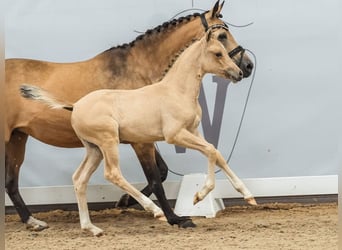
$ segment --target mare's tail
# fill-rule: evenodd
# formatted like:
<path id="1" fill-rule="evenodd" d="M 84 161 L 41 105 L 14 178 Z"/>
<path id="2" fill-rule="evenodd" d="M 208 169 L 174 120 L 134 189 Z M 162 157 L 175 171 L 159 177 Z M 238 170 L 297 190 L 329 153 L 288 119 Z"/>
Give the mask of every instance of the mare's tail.
<path id="1" fill-rule="evenodd" d="M 55 109 L 65 109 L 71 111 L 73 110 L 73 104 L 68 103 L 57 99 L 53 96 L 47 92 L 40 88 L 36 86 L 26 84 L 22 84 L 20 87 L 20 92 L 23 97 L 29 99 L 37 100 L 42 102 L 50 107 L 50 108 Z"/>

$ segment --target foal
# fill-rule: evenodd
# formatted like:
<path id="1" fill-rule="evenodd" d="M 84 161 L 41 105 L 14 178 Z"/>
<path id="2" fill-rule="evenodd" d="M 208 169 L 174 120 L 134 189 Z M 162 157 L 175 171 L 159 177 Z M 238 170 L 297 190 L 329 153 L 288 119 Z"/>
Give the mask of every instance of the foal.
<path id="1" fill-rule="evenodd" d="M 87 206 L 86 191 L 88 180 L 103 158 L 105 162 L 104 174 L 106 179 L 117 185 L 133 197 L 147 210 L 152 211 L 155 217 L 163 217 L 163 212 L 151 200 L 127 182 L 120 172 L 118 146 L 119 142 L 144 143 L 153 150 L 153 142 L 164 140 L 169 143 L 198 150 L 208 157 L 208 174 L 204 187 L 194 195 L 194 204 L 200 201 L 215 187 L 215 165 L 219 166 L 225 172 L 235 189 L 241 193 L 248 203 L 255 205 L 256 203 L 251 193 L 229 167 L 221 154 L 199 134 L 198 128 L 201 118 L 201 108 L 198 101 L 201 81 L 205 73 L 212 73 L 236 82 L 243 77 L 241 70 L 237 67 L 228 55 L 227 51 L 219 41 L 211 38 L 211 30 L 209 30 L 204 37 L 194 43 L 182 53 L 171 68 L 160 82 L 135 90 L 98 90 L 90 93 L 73 104 L 69 104 L 58 100 L 42 89 L 27 85 L 22 85 L 21 92 L 24 97 L 39 100 L 47 104 L 52 108 L 72 110 L 71 123 L 77 135 L 84 145 L 87 152 L 83 161 L 73 176 L 73 180 L 79 208 L 81 228 L 88 230 L 97 236 L 103 234 L 102 230 L 91 223 Z"/>

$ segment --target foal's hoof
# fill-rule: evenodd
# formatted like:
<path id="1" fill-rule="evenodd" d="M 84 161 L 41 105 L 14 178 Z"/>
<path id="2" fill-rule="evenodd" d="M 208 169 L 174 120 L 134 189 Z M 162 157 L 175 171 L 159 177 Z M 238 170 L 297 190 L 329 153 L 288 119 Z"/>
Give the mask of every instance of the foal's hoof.
<path id="1" fill-rule="evenodd" d="M 195 196 L 194 194 L 193 205 L 195 205 L 200 201 L 203 199 L 199 196 L 199 192 L 196 192 Z"/>
<path id="2" fill-rule="evenodd" d="M 120 200 L 116 203 L 115 207 L 120 208 L 126 208 L 136 204 L 137 203 L 134 198 L 133 198 L 129 195 L 127 194 L 125 194 L 121 196 Z"/>
<path id="3" fill-rule="evenodd" d="M 247 203 L 253 206 L 256 206 L 257 204 L 256 200 L 254 200 L 256 199 L 252 197 L 250 198 L 245 199 Z"/>
<path id="4" fill-rule="evenodd" d="M 163 214 L 162 216 L 158 216 L 156 217 L 159 221 L 163 221 L 166 222 L 167 220 L 166 216 Z"/>

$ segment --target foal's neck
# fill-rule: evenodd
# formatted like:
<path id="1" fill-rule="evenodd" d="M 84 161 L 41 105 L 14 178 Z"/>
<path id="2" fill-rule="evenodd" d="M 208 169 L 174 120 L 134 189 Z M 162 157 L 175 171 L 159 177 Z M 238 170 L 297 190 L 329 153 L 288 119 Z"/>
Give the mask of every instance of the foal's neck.
<path id="1" fill-rule="evenodd" d="M 201 40 L 194 43 L 181 54 L 172 67 L 166 75 L 161 82 L 161 84 L 166 84 L 169 88 L 173 88 L 173 91 L 176 91 L 183 95 L 187 95 L 191 98 L 197 99 L 199 95 L 200 87 L 202 79 L 205 73 L 202 67 L 202 63 L 203 45 L 202 40 Z"/>

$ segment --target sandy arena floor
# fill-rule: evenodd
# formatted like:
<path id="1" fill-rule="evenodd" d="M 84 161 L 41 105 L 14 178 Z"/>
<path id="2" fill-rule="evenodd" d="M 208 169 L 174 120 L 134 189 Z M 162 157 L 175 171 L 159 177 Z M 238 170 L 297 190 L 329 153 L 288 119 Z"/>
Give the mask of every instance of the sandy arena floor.
<path id="1" fill-rule="evenodd" d="M 150 213 L 134 209 L 121 210 L 117 209 L 109 209 L 91 212 L 91 217 L 94 224 L 105 230 L 105 235 L 97 238 L 80 229 L 77 212 L 57 210 L 35 214 L 36 218 L 46 221 L 51 228 L 41 232 L 31 232 L 20 222 L 18 215 L 5 215 L 5 248 L 11 250 L 41 250 L 56 249 L 61 250 L 82 249 L 86 250 L 119 249 L 156 249 L 160 250 L 173 249 L 239 249 L 278 250 L 282 249 L 297 250 L 323 250 L 337 249 L 337 230 L 338 212 L 337 203 L 317 204 L 313 205 L 273 203 L 268 203 L 256 207 L 240 206 L 229 207 L 219 213 L 216 218 L 211 219 L 194 217 L 193 221 L 197 224 L 197 228 L 187 229 L 181 229 L 176 226 L 171 226 L 164 222 L 154 219 Z"/>

